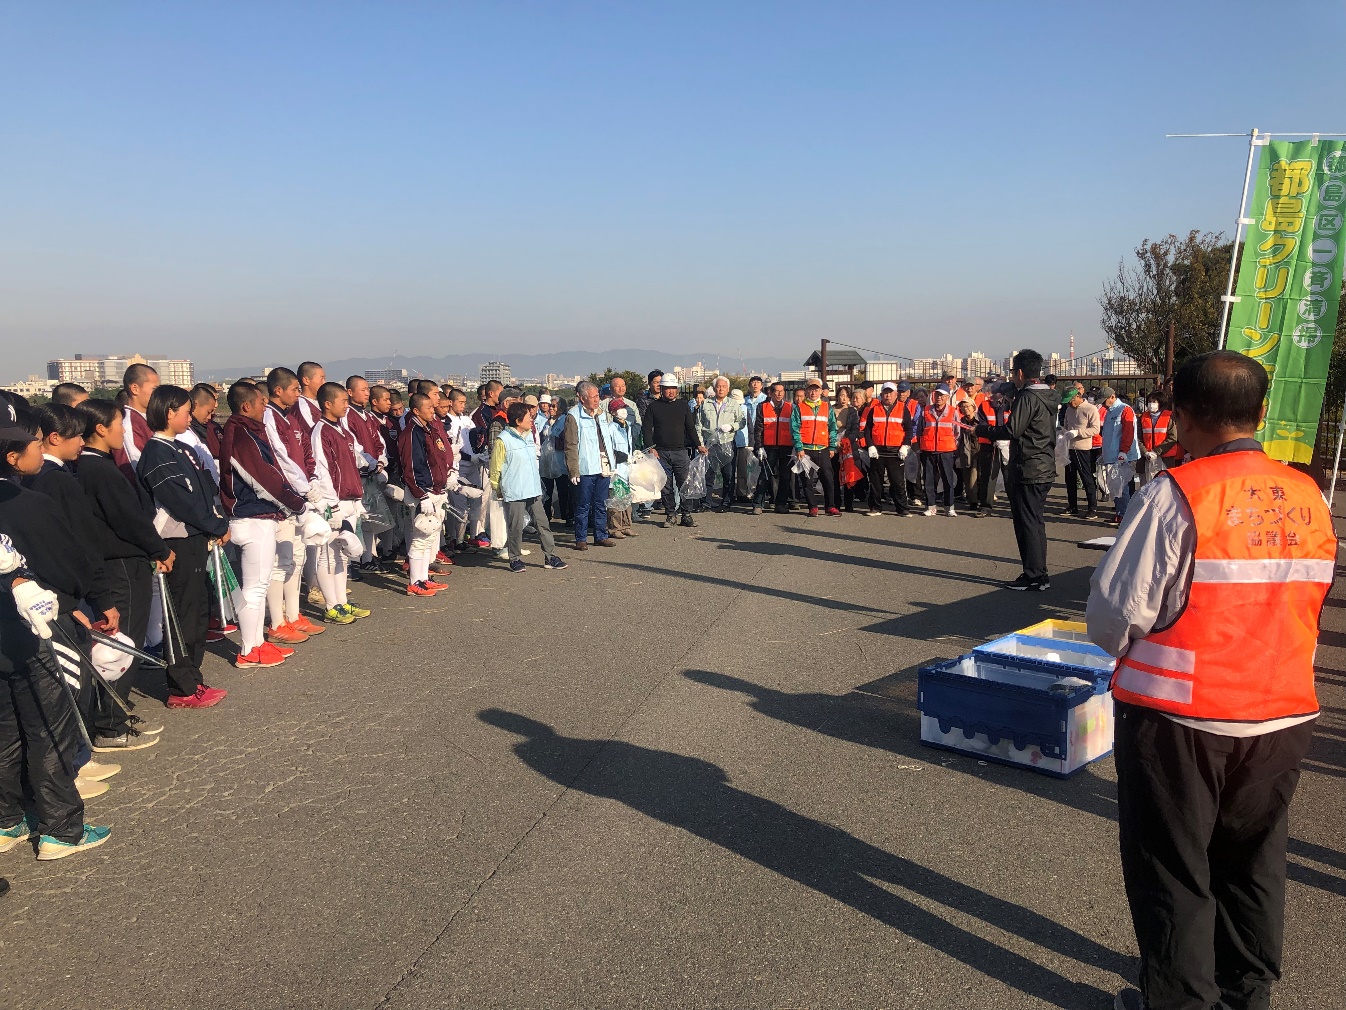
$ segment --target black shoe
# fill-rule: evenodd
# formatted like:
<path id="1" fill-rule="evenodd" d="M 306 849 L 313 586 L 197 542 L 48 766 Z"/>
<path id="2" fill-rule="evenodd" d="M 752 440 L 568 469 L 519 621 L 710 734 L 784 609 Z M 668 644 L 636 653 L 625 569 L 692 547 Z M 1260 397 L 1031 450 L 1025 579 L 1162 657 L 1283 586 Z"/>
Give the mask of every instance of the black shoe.
<path id="1" fill-rule="evenodd" d="M 684 527 L 696 527 L 697 524 L 694 518 L 689 514 L 682 516 L 680 524 Z"/>
<path id="2" fill-rule="evenodd" d="M 1080 517 L 1085 520 L 1095 520 L 1099 519 L 1099 514 L 1095 511 L 1091 511 Z"/>
<path id="3" fill-rule="evenodd" d="M 1035 580 L 1029 578 L 1025 573 L 1021 573 L 1017 579 L 1011 582 L 1002 583 L 1002 588 L 1018 591 L 1024 591 L 1028 590 Z"/>
<path id="4" fill-rule="evenodd" d="M 676 525 L 675 520 L 671 517 L 667 517 L 657 523 L 658 527 L 665 529 L 670 528 Z"/>
<path id="5" fill-rule="evenodd" d="M 1145 1010 L 1143 998 L 1139 990 L 1128 988 L 1118 993 L 1115 998 L 1113 1006 L 1115 1010 Z"/>

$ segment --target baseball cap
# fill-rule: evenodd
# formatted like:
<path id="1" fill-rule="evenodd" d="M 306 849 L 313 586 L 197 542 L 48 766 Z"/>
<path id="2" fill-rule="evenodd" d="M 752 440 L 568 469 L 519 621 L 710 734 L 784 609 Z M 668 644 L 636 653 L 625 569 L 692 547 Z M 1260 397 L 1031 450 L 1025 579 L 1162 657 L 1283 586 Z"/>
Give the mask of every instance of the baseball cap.
<path id="1" fill-rule="evenodd" d="M 946 396 L 950 395 L 950 391 L 946 385 L 939 385 L 932 390 L 932 393 L 937 394 L 942 394 Z"/>
<path id="2" fill-rule="evenodd" d="M 884 382 L 881 387 L 881 392 L 894 391 L 898 391 L 899 388 L 897 384 L 892 382 Z"/>
<path id="3" fill-rule="evenodd" d="M 905 380 L 900 380 L 895 387 L 898 392 L 911 392 L 911 384 Z"/>
<path id="4" fill-rule="evenodd" d="M 608 410 L 611 413 L 627 407 L 627 405 L 622 397 L 614 397 L 609 401 Z"/>
<path id="5" fill-rule="evenodd" d="M 16 412 L 14 406 L 7 398 L 0 396 L 0 439 L 12 441 L 38 441 L 38 436 L 27 431 L 18 425 Z"/>
<path id="6" fill-rule="evenodd" d="M 530 393 L 523 398 L 524 403 L 529 406 L 539 406 L 539 399 Z"/>
<path id="7" fill-rule="evenodd" d="M 661 388 L 677 388 L 680 384 L 677 378 L 671 374 L 665 374 L 662 378 L 660 384 Z"/>
<path id="8" fill-rule="evenodd" d="M 1062 405 L 1068 405 L 1074 398 L 1078 396 L 1082 397 L 1083 395 L 1079 390 L 1072 386 L 1064 390 L 1061 399 Z"/>
<path id="9" fill-rule="evenodd" d="M 1115 390 L 1110 386 L 1103 386 L 1099 392 L 1100 397 L 1105 400 L 1113 397 L 1117 395 Z"/>
<path id="10" fill-rule="evenodd" d="M 551 403 L 553 399 L 549 393 L 543 393 L 538 399 L 537 403 Z"/>
<path id="11" fill-rule="evenodd" d="M 820 380 L 816 378 L 812 378 L 806 381 L 806 388 L 821 388 L 822 384 Z"/>

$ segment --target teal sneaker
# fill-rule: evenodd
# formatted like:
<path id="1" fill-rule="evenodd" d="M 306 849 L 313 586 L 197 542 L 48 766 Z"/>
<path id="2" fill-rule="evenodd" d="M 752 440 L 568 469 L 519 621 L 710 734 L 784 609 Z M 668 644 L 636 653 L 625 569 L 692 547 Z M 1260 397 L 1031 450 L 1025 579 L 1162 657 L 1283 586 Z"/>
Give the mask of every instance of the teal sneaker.
<path id="1" fill-rule="evenodd" d="M 97 847 L 105 842 L 110 835 L 112 828 L 85 824 L 80 840 L 73 843 L 62 842 L 51 836 L 44 834 L 40 835 L 37 860 L 56 860 L 78 852 Z"/>
<path id="2" fill-rule="evenodd" d="M 0 853 L 6 852 L 23 842 L 28 840 L 36 830 L 36 826 L 30 815 L 26 814 L 21 820 L 11 827 L 0 829 Z"/>

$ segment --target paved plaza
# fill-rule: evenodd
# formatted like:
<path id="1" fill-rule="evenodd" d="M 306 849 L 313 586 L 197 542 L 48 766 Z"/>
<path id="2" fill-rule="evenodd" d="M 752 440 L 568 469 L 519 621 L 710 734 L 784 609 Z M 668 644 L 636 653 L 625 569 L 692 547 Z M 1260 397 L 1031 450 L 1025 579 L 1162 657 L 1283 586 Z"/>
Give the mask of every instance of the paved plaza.
<path id="1" fill-rule="evenodd" d="M 1005 593 L 996 583 L 1019 573 L 1009 519 L 704 515 L 695 530 L 639 527 L 640 538 L 582 555 L 563 549 L 569 570 L 524 574 L 465 557 L 438 598 L 407 599 L 396 582 L 356 585 L 356 600 L 375 614 L 352 628 L 333 627 L 280 669 L 238 672 L 213 653 L 206 680 L 231 691 L 223 706 L 202 712 L 153 712 L 167 725 L 161 746 L 125 756 L 110 793 L 89 803 L 89 820 L 114 825 L 111 842 L 91 854 L 44 865 L 23 848 L 0 858 L 13 892 L 0 902 L 0 1007 L 215 1008 L 810 1008 L 1103 1008 L 1134 972 L 1136 951 L 1118 869 L 1114 775 L 1110 758 L 1063 782 L 921 746 L 915 698 L 918 666 L 1045 618 L 1080 619 L 1096 555 L 1075 546 L 1102 527 L 1062 519 L 1055 499 L 1048 531 L 1053 588 L 1045 594 Z M 1296 1010 L 1342 1010 L 1346 994 L 1346 591 L 1329 598 L 1318 657 L 1323 714 L 1292 812 L 1286 974 L 1275 1005 Z"/>

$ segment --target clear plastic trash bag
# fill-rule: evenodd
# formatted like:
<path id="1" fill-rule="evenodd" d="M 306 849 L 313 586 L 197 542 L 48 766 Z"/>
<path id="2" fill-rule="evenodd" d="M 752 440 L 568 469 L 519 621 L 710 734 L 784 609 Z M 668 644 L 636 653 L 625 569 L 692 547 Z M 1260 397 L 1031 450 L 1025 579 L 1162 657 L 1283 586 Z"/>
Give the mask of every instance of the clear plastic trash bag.
<path id="1" fill-rule="evenodd" d="M 663 489 L 669 480 L 669 474 L 656 458 L 650 457 L 644 453 L 638 451 L 632 453 L 629 462 L 629 480 L 632 501 L 637 504 L 657 501 L 661 498 Z"/>
<path id="2" fill-rule="evenodd" d="M 743 481 L 746 496 L 752 496 L 755 490 L 762 471 L 762 462 L 755 453 L 749 452 L 744 468 Z"/>
<path id="3" fill-rule="evenodd" d="M 1055 452 L 1055 460 L 1057 467 L 1064 467 L 1068 465 L 1070 461 L 1070 451 L 1072 447 L 1072 441 L 1065 430 L 1058 430 L 1056 437 Z"/>
<path id="4" fill-rule="evenodd" d="M 694 456 L 689 465 L 686 477 L 678 490 L 682 498 L 689 500 L 698 500 L 706 497 L 707 489 L 708 455 L 698 452 Z"/>
<path id="5" fill-rule="evenodd" d="M 1096 474 L 1098 485 L 1109 497 L 1116 498 L 1121 497 L 1124 487 L 1134 475 L 1134 465 L 1128 461 L 1101 464 L 1097 467 Z"/>

